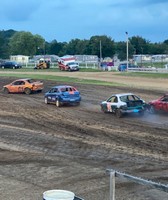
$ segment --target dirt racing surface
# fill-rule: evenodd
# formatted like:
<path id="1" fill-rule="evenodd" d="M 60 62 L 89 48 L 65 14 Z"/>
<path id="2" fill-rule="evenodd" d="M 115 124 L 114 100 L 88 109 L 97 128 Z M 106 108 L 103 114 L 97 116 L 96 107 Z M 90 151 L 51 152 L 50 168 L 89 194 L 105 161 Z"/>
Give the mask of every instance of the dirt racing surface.
<path id="1" fill-rule="evenodd" d="M 82 99 L 80 106 L 65 106 L 58 108 L 54 105 L 46 105 L 44 102 L 44 94 L 50 87 L 61 83 L 55 81 L 44 81 L 45 88 L 43 92 L 29 95 L 21 94 L 6 94 L 0 93 L 0 198 L 4 200 L 42 200 L 42 195 L 44 191 L 52 189 L 63 189 L 72 191 L 78 196 L 86 200 L 100 200 L 109 199 L 109 174 L 106 173 L 106 169 L 113 169 L 164 184 L 168 184 L 168 114 L 158 114 L 152 115 L 147 113 L 142 117 L 129 115 L 118 120 L 113 114 L 105 114 L 100 111 L 100 103 L 107 98 L 113 93 L 132 92 L 138 95 L 142 98 L 147 101 L 157 98 L 163 94 L 163 90 L 151 91 L 153 90 L 121 87 L 97 86 L 72 83 L 81 93 Z M 168 193 L 131 182 L 126 179 L 122 179 L 116 178 L 116 200 L 168 200 Z M 4 85 L 16 79 L 15 78 L 0 77 L 0 89 Z"/>

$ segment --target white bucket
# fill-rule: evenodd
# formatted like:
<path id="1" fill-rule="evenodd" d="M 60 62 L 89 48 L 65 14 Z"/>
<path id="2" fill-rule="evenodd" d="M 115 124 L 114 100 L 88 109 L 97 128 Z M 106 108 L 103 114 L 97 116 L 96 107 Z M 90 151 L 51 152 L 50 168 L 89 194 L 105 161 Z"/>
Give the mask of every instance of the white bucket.
<path id="1" fill-rule="evenodd" d="M 49 191 L 45 191 L 43 194 L 43 200 L 73 200 L 75 196 L 76 195 L 72 192 L 64 190 L 48 190 Z"/>

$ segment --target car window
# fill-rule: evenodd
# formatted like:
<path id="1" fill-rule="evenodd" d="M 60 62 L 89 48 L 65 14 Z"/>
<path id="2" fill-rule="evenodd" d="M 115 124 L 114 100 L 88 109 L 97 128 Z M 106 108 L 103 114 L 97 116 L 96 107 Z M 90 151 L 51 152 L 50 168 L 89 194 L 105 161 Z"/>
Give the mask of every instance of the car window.
<path id="1" fill-rule="evenodd" d="M 53 88 L 48 92 L 50 93 L 54 93 L 58 92 L 58 88 Z"/>
<path id="2" fill-rule="evenodd" d="M 110 97 L 107 101 L 107 102 L 111 102 L 116 103 L 118 102 L 118 98 L 115 96 Z"/>
<path id="3" fill-rule="evenodd" d="M 75 88 L 71 87 L 67 87 L 66 90 L 67 91 L 71 91 L 69 92 L 74 91 L 75 91 Z"/>
<path id="4" fill-rule="evenodd" d="M 10 62 L 5 62 L 5 65 L 10 65 L 12 63 Z"/>
<path id="5" fill-rule="evenodd" d="M 25 85 L 25 82 L 24 81 L 20 81 L 20 85 Z"/>
<path id="6" fill-rule="evenodd" d="M 22 82 L 24 81 L 17 81 L 12 84 L 13 85 L 22 85 Z"/>
<path id="7" fill-rule="evenodd" d="M 32 79 L 28 79 L 27 82 L 30 83 L 34 83 L 36 81 Z"/>
<path id="8" fill-rule="evenodd" d="M 167 95 L 165 96 L 161 99 L 161 101 L 168 102 L 168 96 Z"/>
<path id="9" fill-rule="evenodd" d="M 63 88 L 60 88 L 61 93 L 62 92 L 66 92 L 66 88 L 65 87 L 61 87 Z"/>
<path id="10" fill-rule="evenodd" d="M 121 96 L 120 99 L 122 102 L 127 102 L 128 100 L 128 96 L 126 94 L 125 96 Z"/>
<path id="11" fill-rule="evenodd" d="M 136 100 L 134 95 L 129 95 L 128 98 L 129 101 L 132 101 Z"/>

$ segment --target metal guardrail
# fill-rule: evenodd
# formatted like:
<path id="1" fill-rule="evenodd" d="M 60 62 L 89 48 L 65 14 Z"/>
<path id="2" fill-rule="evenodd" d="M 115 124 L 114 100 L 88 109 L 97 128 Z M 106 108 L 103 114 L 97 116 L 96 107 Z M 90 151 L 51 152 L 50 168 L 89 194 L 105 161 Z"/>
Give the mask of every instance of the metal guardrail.
<path id="1" fill-rule="evenodd" d="M 115 177 L 124 178 L 125 178 L 136 183 L 143 185 L 148 185 L 153 188 L 156 189 L 163 191 L 167 193 L 168 193 L 168 183 L 167 185 L 159 183 L 154 182 L 150 180 L 146 180 L 142 178 L 133 176 L 128 174 L 113 170 L 114 169 L 106 169 L 106 172 L 110 173 L 110 200 L 115 200 Z"/>
<path id="2" fill-rule="evenodd" d="M 168 69 L 162 68 L 149 68 L 145 67 L 147 68 L 143 67 L 141 68 L 128 68 L 128 71 L 144 72 L 153 72 L 166 73 L 164 72 L 168 73 Z"/>

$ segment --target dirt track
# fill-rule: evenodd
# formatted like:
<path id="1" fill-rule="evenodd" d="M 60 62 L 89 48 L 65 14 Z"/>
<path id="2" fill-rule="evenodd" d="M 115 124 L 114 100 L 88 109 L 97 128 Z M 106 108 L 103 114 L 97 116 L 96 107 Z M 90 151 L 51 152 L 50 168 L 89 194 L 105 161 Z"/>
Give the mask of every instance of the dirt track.
<path id="1" fill-rule="evenodd" d="M 57 109 L 54 105 L 45 105 L 43 97 L 48 88 L 59 83 L 57 82 L 47 81 L 43 93 L 39 94 L 26 95 L 22 94 L 12 94 L 6 95 L 1 93 L 0 108 L 0 187 L 1 199 L 6 200 L 41 200 L 43 192 L 50 189 L 64 189 L 72 191 L 78 196 L 82 197 L 86 200 L 96 200 L 109 199 L 109 176 L 105 172 L 107 168 L 116 169 L 130 174 L 166 184 L 168 183 L 168 118 L 166 114 L 153 115 L 147 114 L 141 118 L 137 116 L 129 116 L 119 119 L 110 114 L 105 114 L 100 111 L 100 102 L 105 99 L 112 93 L 116 93 L 130 91 L 135 93 L 148 101 L 156 98 L 163 93 L 164 89 L 160 88 L 155 92 L 145 89 L 99 86 L 94 86 L 78 84 L 72 84 L 80 90 L 82 97 L 82 101 L 80 106 L 65 106 Z M 116 178 L 116 200 L 168 200 L 168 194 L 155 189 Z M 1 78 L 0 87 L 14 79 L 14 78 Z"/>

